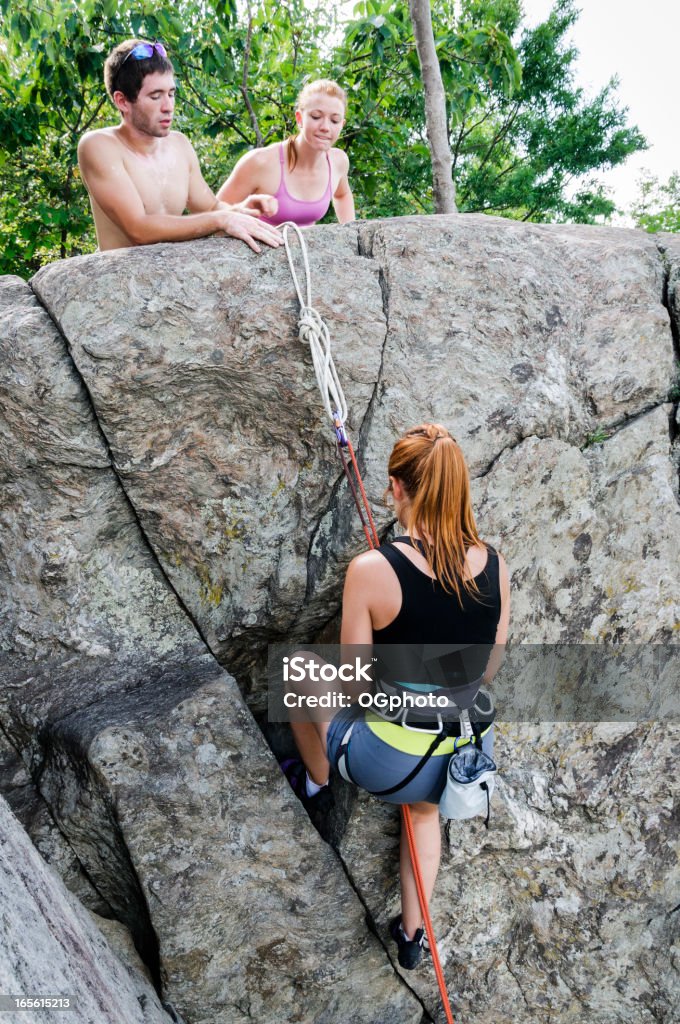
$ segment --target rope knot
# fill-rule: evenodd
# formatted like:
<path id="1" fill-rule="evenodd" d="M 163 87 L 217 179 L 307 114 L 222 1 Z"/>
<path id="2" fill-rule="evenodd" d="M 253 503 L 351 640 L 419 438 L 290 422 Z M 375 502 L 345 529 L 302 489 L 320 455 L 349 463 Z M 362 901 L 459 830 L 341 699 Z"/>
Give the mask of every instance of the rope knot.
<path id="1" fill-rule="evenodd" d="M 339 425 L 344 436 L 344 426 L 348 413 L 345 397 L 332 356 L 330 332 L 327 325 L 319 313 L 313 306 L 311 300 L 310 272 L 306 242 L 298 226 L 288 222 L 283 227 L 283 236 L 287 256 L 300 307 L 298 322 L 298 331 L 300 340 L 309 345 L 316 377 L 325 410 L 337 431 L 336 419 L 340 421 Z M 297 235 L 303 259 L 306 298 L 303 297 L 289 244 L 288 233 L 291 228 Z"/>

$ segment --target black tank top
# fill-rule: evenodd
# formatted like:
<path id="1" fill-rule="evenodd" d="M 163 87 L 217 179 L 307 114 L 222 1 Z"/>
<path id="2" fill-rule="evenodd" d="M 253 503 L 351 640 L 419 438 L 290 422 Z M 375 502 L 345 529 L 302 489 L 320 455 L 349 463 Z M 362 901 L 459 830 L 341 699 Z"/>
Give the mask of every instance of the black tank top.
<path id="1" fill-rule="evenodd" d="M 432 644 L 437 643 L 494 644 L 501 608 L 498 553 L 486 543 L 488 553 L 486 567 L 475 577 L 478 593 L 468 593 L 461 585 L 461 600 L 455 593 L 447 593 L 442 584 L 417 568 L 409 558 L 390 542 L 378 549 L 394 569 L 400 584 L 402 595 L 402 605 L 395 619 L 384 628 L 373 631 L 373 644 Z M 396 538 L 400 542 L 414 546 L 408 536 Z"/>

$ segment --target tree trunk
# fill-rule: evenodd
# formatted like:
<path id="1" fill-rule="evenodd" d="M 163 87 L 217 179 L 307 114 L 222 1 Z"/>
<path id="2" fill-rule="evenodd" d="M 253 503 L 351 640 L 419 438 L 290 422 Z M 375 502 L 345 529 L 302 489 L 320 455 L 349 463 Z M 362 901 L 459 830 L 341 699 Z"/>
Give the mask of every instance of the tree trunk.
<path id="1" fill-rule="evenodd" d="M 434 40 L 430 5 L 429 0 L 409 0 L 409 8 L 421 70 L 425 101 L 426 127 L 431 156 L 435 209 L 435 213 L 456 213 L 455 189 L 452 177 L 452 159 L 448 137 L 445 96 Z"/>

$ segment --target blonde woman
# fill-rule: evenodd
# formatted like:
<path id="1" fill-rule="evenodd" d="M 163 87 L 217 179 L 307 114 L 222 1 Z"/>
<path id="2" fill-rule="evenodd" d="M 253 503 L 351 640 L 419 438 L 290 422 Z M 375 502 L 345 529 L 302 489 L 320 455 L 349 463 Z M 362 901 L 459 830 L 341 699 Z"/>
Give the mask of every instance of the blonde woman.
<path id="1" fill-rule="evenodd" d="M 261 219 L 275 226 L 291 220 L 303 228 L 323 219 L 332 201 L 339 223 L 346 223 L 355 219 L 354 201 L 348 182 L 349 160 L 344 151 L 334 148 L 345 121 L 347 95 L 338 84 L 330 80 L 320 79 L 307 84 L 298 95 L 295 115 L 299 133 L 285 141 L 251 151 L 242 157 L 218 193 L 218 199 L 230 204 L 238 203 L 252 195 L 262 194 L 274 196 L 278 204 L 277 214 Z"/>

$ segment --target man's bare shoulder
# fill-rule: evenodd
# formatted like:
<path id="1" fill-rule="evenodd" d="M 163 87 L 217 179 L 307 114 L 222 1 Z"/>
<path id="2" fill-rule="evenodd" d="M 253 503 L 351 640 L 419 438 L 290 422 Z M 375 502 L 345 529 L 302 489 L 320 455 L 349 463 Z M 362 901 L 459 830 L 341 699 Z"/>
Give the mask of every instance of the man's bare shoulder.
<path id="1" fill-rule="evenodd" d="M 79 155 L 94 155 L 100 151 L 111 151 L 113 147 L 120 147 L 121 143 L 117 136 L 117 128 L 113 126 L 102 128 L 89 131 L 83 134 L 79 141 L 78 148 Z"/>
<path id="2" fill-rule="evenodd" d="M 168 135 L 165 141 L 174 146 L 180 147 L 187 152 L 194 152 L 194 148 L 187 136 L 178 131 L 172 130 Z"/>
<path id="3" fill-rule="evenodd" d="M 124 150 L 116 136 L 114 128 L 104 128 L 91 131 L 84 134 L 79 141 L 77 154 L 79 166 L 85 182 L 88 188 L 93 181 L 117 172 L 123 164 Z"/>

